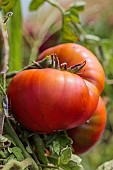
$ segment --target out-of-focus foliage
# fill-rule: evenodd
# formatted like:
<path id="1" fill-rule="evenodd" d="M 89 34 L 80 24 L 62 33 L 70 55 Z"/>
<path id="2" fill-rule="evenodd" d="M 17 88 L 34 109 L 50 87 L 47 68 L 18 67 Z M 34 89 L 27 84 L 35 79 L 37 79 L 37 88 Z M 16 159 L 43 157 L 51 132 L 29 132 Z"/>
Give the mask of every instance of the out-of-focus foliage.
<path id="1" fill-rule="evenodd" d="M 22 18 L 21 9 L 20 0 L 17 0 L 15 7 L 12 12 L 13 12 L 13 14 L 10 20 L 9 27 L 10 28 L 9 31 L 9 35 L 10 51 L 9 67 L 10 72 L 11 71 L 16 70 L 20 70 L 22 67 Z"/>
<path id="2" fill-rule="evenodd" d="M 2 0 L 1 3 L 1 7 L 4 11 L 6 13 L 10 11 L 12 11 L 16 4 L 16 0 Z M 19 0 L 17 0 L 17 1 L 18 1 Z"/>
<path id="3" fill-rule="evenodd" d="M 30 5 L 29 8 L 31 11 L 36 10 L 41 6 L 39 5 L 41 5 L 45 2 L 42 0 L 37 0 L 39 1 L 33 0 L 32 0 Z"/>
<path id="4" fill-rule="evenodd" d="M 97 168 L 97 170 L 104 170 L 102 169 L 108 170 L 112 170 L 113 168 L 113 160 L 106 162 Z"/>
<path id="5" fill-rule="evenodd" d="M 80 34 L 79 27 L 81 27 L 80 25 L 79 12 L 82 11 L 83 11 L 85 4 L 85 3 L 81 1 L 80 3 L 75 3 L 71 8 L 70 6 L 69 10 L 66 10 L 63 16 L 63 23 L 61 35 L 61 40 L 62 44 L 64 41 L 65 43 L 70 42 L 75 42 L 79 41 L 80 38 L 82 38 L 82 34 L 80 37 Z"/>

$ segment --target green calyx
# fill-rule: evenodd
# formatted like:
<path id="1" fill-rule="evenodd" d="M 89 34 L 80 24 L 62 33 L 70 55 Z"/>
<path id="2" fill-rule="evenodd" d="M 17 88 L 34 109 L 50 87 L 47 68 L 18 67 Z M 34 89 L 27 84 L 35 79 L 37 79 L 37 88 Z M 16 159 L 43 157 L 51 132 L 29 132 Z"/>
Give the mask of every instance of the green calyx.
<path id="1" fill-rule="evenodd" d="M 81 62 L 83 63 L 78 64 L 68 67 L 67 68 L 67 63 L 64 63 L 66 62 L 60 64 L 59 60 L 56 54 L 52 54 L 48 56 L 47 56 L 43 59 L 39 61 L 32 61 L 32 64 L 25 67 L 21 70 L 19 72 L 24 71 L 22 70 L 37 69 L 52 68 L 57 69 L 62 71 L 66 71 L 76 74 L 82 74 L 78 72 L 82 70 L 81 69 L 85 66 L 86 62 L 86 61 Z M 7 78 L 11 78 L 15 76 L 18 72 L 12 72 L 13 73 L 8 73 L 6 76 Z"/>
<path id="2" fill-rule="evenodd" d="M 52 68 L 57 69 L 63 71 L 68 71 L 75 74 L 79 74 L 77 73 L 86 65 L 86 61 L 81 62 L 83 63 L 78 64 L 68 67 L 67 68 L 67 63 L 65 63 L 65 62 L 60 64 L 59 60 L 56 54 L 51 54 L 53 55 L 50 55 L 46 57 L 42 60 L 38 62 L 35 62 L 33 63 L 37 65 L 38 63 L 38 67 L 40 64 L 40 68 Z"/>

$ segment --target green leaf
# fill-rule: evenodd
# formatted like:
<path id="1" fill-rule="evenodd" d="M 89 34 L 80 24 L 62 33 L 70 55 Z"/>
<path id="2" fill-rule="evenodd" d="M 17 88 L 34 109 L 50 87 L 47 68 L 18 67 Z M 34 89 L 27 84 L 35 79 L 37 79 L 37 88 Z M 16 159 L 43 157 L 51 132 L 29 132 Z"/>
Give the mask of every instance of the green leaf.
<path id="1" fill-rule="evenodd" d="M 58 156 L 60 152 L 60 145 L 59 141 L 55 141 L 57 140 L 53 141 L 53 148 L 55 152 L 55 154 L 56 152 Z"/>
<path id="2" fill-rule="evenodd" d="M 16 145 L 12 138 L 7 134 L 5 134 L 5 136 L 15 147 Z"/>
<path id="3" fill-rule="evenodd" d="M 49 156 L 48 158 L 49 162 L 50 162 L 55 165 L 58 165 L 58 157 L 56 156 Z"/>
<path id="4" fill-rule="evenodd" d="M 70 139 L 65 131 L 63 132 L 58 133 L 59 142 L 61 146 L 61 149 L 68 147 L 66 146 L 71 146 L 72 142 L 71 137 Z"/>
<path id="5" fill-rule="evenodd" d="M 50 147 L 49 148 L 51 151 L 51 156 L 55 156 L 56 157 L 60 156 L 60 151 L 61 153 L 62 149 L 66 148 L 67 146 L 71 146 L 72 141 L 71 140 L 67 135 L 68 134 L 64 131 L 61 132 L 60 132 L 50 135 L 46 135 L 44 141 L 45 139 L 46 147 Z"/>
<path id="6" fill-rule="evenodd" d="M 71 160 L 71 161 L 68 162 L 68 165 L 71 170 L 77 170 L 77 166 L 76 162 L 75 162 Z"/>
<path id="7" fill-rule="evenodd" d="M 70 147 L 68 147 L 64 148 L 61 152 L 60 161 L 61 164 L 67 164 L 71 158 L 72 151 Z"/>
<path id="8" fill-rule="evenodd" d="M 5 163 L 6 163 L 11 160 L 16 158 L 15 157 L 12 153 L 5 161 Z"/>
<path id="9" fill-rule="evenodd" d="M 85 38 L 87 42 L 87 43 L 91 44 L 95 44 L 100 43 L 100 38 L 99 37 L 94 35 L 87 34 L 86 33 Z"/>
<path id="10" fill-rule="evenodd" d="M 10 53 L 9 68 L 10 71 L 19 70 L 22 68 L 22 20 L 21 9 L 20 0 L 18 0 L 15 7 L 13 11 L 13 15 L 10 20 L 10 28 L 9 33 L 10 31 L 9 36 L 10 34 L 9 38 L 10 48 Z"/>
<path id="11" fill-rule="evenodd" d="M 8 139 L 2 135 L 0 133 L 0 143 L 3 143 L 8 141 Z"/>
<path id="12" fill-rule="evenodd" d="M 12 148 L 10 147 L 8 147 L 8 152 L 11 153 L 12 153 Z"/>
<path id="13" fill-rule="evenodd" d="M 0 150 L 0 157 L 3 157 L 1 158 L 6 159 L 8 154 L 7 152 L 2 152 L 4 151 Z"/>
<path id="14" fill-rule="evenodd" d="M 70 166 L 72 170 L 84 170 L 84 169 L 81 163 L 82 161 L 82 159 L 78 156 L 74 154 L 73 155 L 72 153 L 71 158 L 69 162 L 69 166 Z M 74 169 L 74 165 L 76 164 L 76 169 Z"/>
<path id="15" fill-rule="evenodd" d="M 68 163 L 68 164 L 63 165 L 65 164 L 61 165 L 62 170 L 83 170 L 85 169 L 80 169 L 82 168 L 75 163 L 76 162 L 71 161 L 69 162 Z"/>
<path id="16" fill-rule="evenodd" d="M 62 169 L 60 170 L 71 170 L 69 166 L 66 164 L 65 165 L 61 165 L 61 167 Z"/>
<path id="17" fill-rule="evenodd" d="M 80 36 L 79 25 L 80 24 L 79 13 L 82 9 L 83 11 L 84 5 L 83 1 L 82 3 L 77 3 L 76 5 L 76 3 L 71 7 L 64 13 L 63 22 L 62 32 L 61 36 L 62 42 L 75 42 L 79 41 L 80 37 L 78 36 Z"/>
<path id="18" fill-rule="evenodd" d="M 50 147 L 48 146 L 52 144 L 55 139 L 56 141 L 57 133 L 54 134 L 50 135 L 44 135 L 45 140 L 44 138 L 45 141 L 46 139 L 46 147 Z"/>
<path id="19" fill-rule="evenodd" d="M 68 165 L 71 170 L 84 170 L 82 166 L 83 165 L 78 164 L 80 165 L 75 164 L 77 163 L 73 161 L 69 161 Z"/>
<path id="20" fill-rule="evenodd" d="M 13 155 L 14 154 L 18 161 L 20 161 L 24 160 L 24 155 L 23 157 L 22 150 L 18 147 L 13 147 L 12 150 Z"/>
<path id="21" fill-rule="evenodd" d="M 63 157 L 63 162 L 61 162 L 60 167 L 64 170 L 84 170 L 83 166 L 81 164 L 81 158 L 80 158 L 77 156 L 71 153 L 71 148 L 69 152 L 69 150 L 66 151 L 65 149 L 65 158 L 63 155 L 64 159 Z M 67 162 L 66 160 L 67 157 Z M 69 149 L 68 147 L 67 149 Z"/>
<path id="22" fill-rule="evenodd" d="M 33 153 L 31 147 L 28 145 L 26 148 L 26 149 L 28 152 L 28 153 L 32 154 Z"/>
<path id="23" fill-rule="evenodd" d="M 83 11 L 86 4 L 85 1 L 77 1 L 75 4 L 77 10 L 79 11 Z"/>
<path id="24" fill-rule="evenodd" d="M 71 160 L 75 162 L 77 162 L 75 163 L 79 165 L 82 161 L 82 159 L 78 156 L 74 154 L 72 154 L 71 157 L 70 161 Z"/>
<path id="25" fill-rule="evenodd" d="M 6 13 L 10 11 L 12 11 L 16 4 L 17 0 L 2 0 L 1 7 L 4 11 Z"/>
<path id="26" fill-rule="evenodd" d="M 32 0 L 30 4 L 29 9 L 32 11 L 36 10 L 46 1 L 44 0 Z"/>

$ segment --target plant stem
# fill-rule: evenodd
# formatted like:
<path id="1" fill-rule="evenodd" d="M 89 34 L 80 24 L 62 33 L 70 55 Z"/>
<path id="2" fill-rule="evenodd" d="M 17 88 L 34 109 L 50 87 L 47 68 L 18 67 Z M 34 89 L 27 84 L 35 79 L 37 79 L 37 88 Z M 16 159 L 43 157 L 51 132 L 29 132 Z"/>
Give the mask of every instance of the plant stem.
<path id="1" fill-rule="evenodd" d="M 36 152 L 38 153 L 38 156 L 40 160 L 43 164 L 47 165 L 48 161 L 47 157 L 45 155 L 44 148 L 44 144 L 42 140 L 38 134 L 36 133 L 34 133 L 33 138 L 34 143 L 36 148 Z"/>
<path id="2" fill-rule="evenodd" d="M 20 147 L 20 148 L 22 151 L 25 158 L 31 158 L 34 163 L 36 167 L 36 168 L 34 169 L 39 170 L 39 168 L 36 164 L 35 162 L 26 150 L 18 137 L 11 124 L 10 125 L 10 120 L 9 122 L 8 118 L 6 118 L 6 122 L 4 126 L 4 131 L 5 129 L 6 133 L 10 135 L 10 136 L 13 140 L 15 144 L 19 147 Z"/>
<path id="3" fill-rule="evenodd" d="M 62 26 L 61 31 L 63 29 L 64 17 L 64 9 L 60 6 L 59 6 L 57 2 L 57 4 L 52 2 L 53 1 L 47 0 L 46 0 L 49 4 L 56 8 L 60 11 L 62 19 Z"/>
<path id="4" fill-rule="evenodd" d="M 40 69 L 44 68 L 51 67 L 51 61 L 52 63 L 51 59 L 51 56 L 48 56 L 43 59 L 43 60 L 35 62 L 34 60 L 33 63 L 34 64 L 31 64 L 25 67 L 21 70 L 20 71 L 16 71 L 9 73 L 6 74 L 6 78 L 11 78 L 15 76 L 16 74 L 24 70 L 33 69 Z"/>
<path id="5" fill-rule="evenodd" d="M 64 15 L 64 11 L 63 8 L 60 8 L 62 7 L 57 4 L 52 2 L 53 1 L 47 0 L 45 1 L 47 2 L 51 5 L 58 9 L 61 13 L 62 17 Z"/>
<path id="6" fill-rule="evenodd" d="M 36 155 L 34 151 L 33 151 L 30 143 L 27 136 L 25 136 L 25 141 L 28 146 L 29 146 L 32 151 L 32 155 L 34 159 L 38 166 L 40 164 L 39 160 L 38 160 Z M 42 169 L 40 168 L 39 168 L 40 170 Z"/>

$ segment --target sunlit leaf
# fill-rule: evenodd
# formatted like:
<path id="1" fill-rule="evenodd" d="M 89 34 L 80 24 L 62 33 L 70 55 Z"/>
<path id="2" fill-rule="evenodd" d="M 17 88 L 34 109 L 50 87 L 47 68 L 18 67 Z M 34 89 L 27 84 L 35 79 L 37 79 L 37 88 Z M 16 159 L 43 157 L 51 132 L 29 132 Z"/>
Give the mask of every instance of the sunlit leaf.
<path id="1" fill-rule="evenodd" d="M 13 155 L 14 154 L 18 161 L 20 161 L 24 160 L 24 155 L 23 157 L 22 150 L 18 147 L 13 147 L 12 150 Z"/>
<path id="2" fill-rule="evenodd" d="M 44 0 L 32 0 L 30 4 L 29 9 L 32 11 L 36 10 L 46 1 Z"/>
<path id="3" fill-rule="evenodd" d="M 82 161 L 82 159 L 78 156 L 74 154 L 71 155 L 71 160 L 75 162 L 79 165 Z"/>
<path id="4" fill-rule="evenodd" d="M 0 133 L 0 143 L 3 143 L 8 141 L 8 139 L 2 135 Z"/>
<path id="5" fill-rule="evenodd" d="M 0 151 L 0 157 L 4 158 L 3 159 L 7 158 L 7 153 L 2 151 L 1 149 Z"/>
<path id="6" fill-rule="evenodd" d="M 28 145 L 26 148 L 26 149 L 28 152 L 28 153 L 32 154 L 33 153 L 30 146 Z"/>
<path id="7" fill-rule="evenodd" d="M 75 4 L 77 10 L 79 11 L 83 11 L 86 4 L 85 1 L 77 1 Z"/>
<path id="8" fill-rule="evenodd" d="M 57 140 L 53 141 L 53 148 L 56 153 L 57 153 L 58 156 L 60 152 L 60 144 L 58 140 L 56 141 Z"/>
<path id="9" fill-rule="evenodd" d="M 79 37 L 80 39 L 79 34 L 80 34 L 78 24 L 80 24 L 80 22 L 79 15 L 78 15 L 81 10 L 83 10 L 85 4 L 83 3 L 79 4 L 77 3 L 76 5 L 76 3 L 71 7 L 64 13 L 63 22 L 62 34 L 61 36 L 62 42 L 75 42 L 79 41 Z"/>
<path id="10" fill-rule="evenodd" d="M 71 158 L 71 156 L 72 152 L 70 147 L 68 147 L 64 148 L 61 152 L 60 161 L 61 164 L 67 164 Z"/>
<path id="11" fill-rule="evenodd" d="M 57 154 L 57 156 L 59 156 L 62 149 L 66 148 L 66 147 L 71 145 L 72 141 L 71 140 L 67 135 L 65 132 L 59 132 L 51 135 L 47 135 L 45 139 L 46 139 L 46 147 L 49 147 L 52 153 L 50 154 L 54 155 Z"/>
<path id="12" fill-rule="evenodd" d="M 82 159 L 78 156 L 74 154 L 72 154 L 71 157 L 70 162 L 69 160 L 68 166 L 73 170 L 84 170 L 84 169 L 81 163 L 82 163 Z M 75 167 L 75 165 L 76 165 L 76 166 Z"/>

